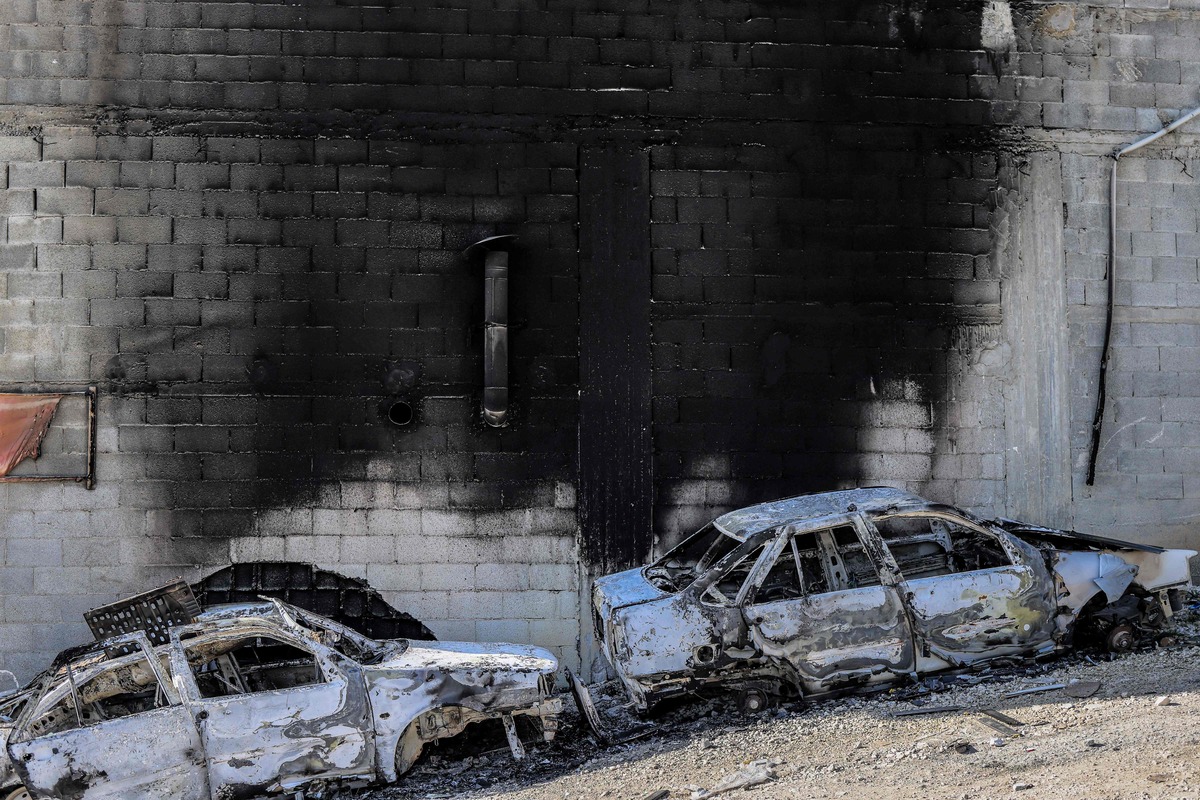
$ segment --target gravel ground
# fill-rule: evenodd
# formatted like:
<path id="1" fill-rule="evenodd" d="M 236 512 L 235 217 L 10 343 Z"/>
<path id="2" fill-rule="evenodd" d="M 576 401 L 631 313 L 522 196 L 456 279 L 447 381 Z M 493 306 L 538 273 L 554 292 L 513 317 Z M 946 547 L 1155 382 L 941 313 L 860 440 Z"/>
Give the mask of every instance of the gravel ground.
<path id="1" fill-rule="evenodd" d="M 492 798 L 510 800 L 597 798 L 692 798 L 715 796 L 775 798 L 886 798 L 931 800 L 1009 797 L 1032 798 L 1186 798 L 1200 800 L 1200 628 L 1194 610 L 1176 618 L 1183 644 L 1110 658 L 1099 654 L 1075 654 L 1046 663 L 989 673 L 939 677 L 881 694 L 782 707 L 754 716 L 738 715 L 730 698 L 694 701 L 653 719 L 655 733 L 637 741 L 603 750 L 581 731 L 577 717 L 568 715 L 557 742 L 529 747 L 529 759 L 516 763 L 502 750 L 473 755 L 503 745 L 502 733 L 482 726 L 428 751 L 417 767 L 394 786 L 342 795 L 346 800 L 407 800 L 451 798 Z M 1004 698 L 1011 691 L 1071 681 L 1099 681 L 1091 697 L 1074 697 L 1084 686 Z M 618 696 L 601 691 L 597 701 L 615 725 L 623 715 Z M 900 717 L 897 713 L 960 705 L 963 709 Z M 1001 712 L 1021 725 L 1007 725 L 980 713 L 986 709 Z M 711 792 L 738 782 L 759 782 L 753 787 Z"/>

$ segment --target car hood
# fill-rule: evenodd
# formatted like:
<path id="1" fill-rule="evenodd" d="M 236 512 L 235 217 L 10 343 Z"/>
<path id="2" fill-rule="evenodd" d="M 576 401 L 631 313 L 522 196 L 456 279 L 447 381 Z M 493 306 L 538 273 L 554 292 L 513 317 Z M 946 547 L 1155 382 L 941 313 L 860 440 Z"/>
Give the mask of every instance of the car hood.
<path id="1" fill-rule="evenodd" d="M 372 669 L 401 670 L 435 670 L 444 672 L 459 671 L 501 671 L 549 674 L 556 672 L 558 667 L 558 659 L 546 649 L 533 646 L 501 643 L 445 642 L 427 642 L 413 640 L 403 650 L 386 656 L 377 663 L 372 665 Z"/>
<path id="2" fill-rule="evenodd" d="M 593 585 L 593 605 L 603 618 L 609 618 L 615 609 L 665 597 L 668 593 L 655 587 L 646 579 L 643 568 L 637 568 L 596 579 Z"/>

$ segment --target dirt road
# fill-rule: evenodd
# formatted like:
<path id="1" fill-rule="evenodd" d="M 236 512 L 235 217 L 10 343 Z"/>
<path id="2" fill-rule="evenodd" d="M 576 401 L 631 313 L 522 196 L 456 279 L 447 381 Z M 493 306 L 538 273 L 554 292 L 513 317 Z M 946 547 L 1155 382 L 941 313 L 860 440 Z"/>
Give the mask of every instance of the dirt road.
<path id="1" fill-rule="evenodd" d="M 728 702 L 693 703 L 658 721 L 660 732 L 634 743 L 601 750 L 573 727 L 563 731 L 561 743 L 533 747 L 526 763 L 515 764 L 502 751 L 478 758 L 437 750 L 398 785 L 356 795 L 356 800 L 414 800 L 418 798 L 493 798 L 500 800 L 623 798 L 638 800 L 666 790 L 672 800 L 697 797 L 733 776 L 756 775 L 766 783 L 716 796 L 768 798 L 884 798 L 899 800 L 961 800 L 996 797 L 1117 799 L 1200 798 L 1200 646 L 1183 646 L 1126 655 L 1112 661 L 1075 655 L 1017 676 L 946 678 L 933 685 L 934 692 L 899 701 L 894 693 L 777 709 L 758 716 L 739 716 Z M 1005 699 L 1007 692 L 1043 685 L 1092 680 L 1101 684 L 1092 697 L 1077 698 L 1060 689 Z M 959 704 L 964 710 L 915 716 L 893 716 L 899 712 Z M 1023 724 L 1014 727 L 984 716 L 982 709 L 995 709 Z M 476 743 L 499 745 L 490 735 L 475 738 Z"/>

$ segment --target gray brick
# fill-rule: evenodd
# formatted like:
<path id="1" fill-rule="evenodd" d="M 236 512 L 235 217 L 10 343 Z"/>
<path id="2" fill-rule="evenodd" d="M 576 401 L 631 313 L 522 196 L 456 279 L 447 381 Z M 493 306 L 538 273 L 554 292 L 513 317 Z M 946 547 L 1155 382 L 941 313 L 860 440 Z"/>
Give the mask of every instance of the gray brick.
<path id="1" fill-rule="evenodd" d="M 1109 85 L 1106 81 L 1072 80 L 1065 80 L 1063 84 L 1063 102 L 1070 105 L 1107 105 L 1109 101 Z"/>
<path id="2" fill-rule="evenodd" d="M 143 269 L 147 266 L 146 248 L 142 245 L 118 244 L 98 244 L 91 248 L 92 256 L 92 265 L 97 269 L 126 270 L 136 270 Z"/>
<path id="3" fill-rule="evenodd" d="M 148 162 L 124 162 L 120 164 L 120 179 L 119 183 L 115 178 L 103 183 L 94 183 L 85 185 L 104 186 L 108 187 L 117 186 L 144 188 L 170 188 L 174 185 L 175 167 L 173 163 L 165 161 L 152 161 Z M 118 165 L 112 164 L 114 169 Z M 68 164 L 68 177 L 70 171 Z"/>
<path id="4" fill-rule="evenodd" d="M 36 190 L 37 214 L 42 215 L 84 215 L 93 213 L 93 190 L 86 187 L 68 187 L 66 188 L 40 188 Z"/>
<path id="5" fill-rule="evenodd" d="M 9 165 L 8 188 L 23 188 L 60 187 L 64 185 L 65 175 L 65 162 L 57 161 L 26 163 L 13 163 Z"/>
<path id="6" fill-rule="evenodd" d="M 1152 230 L 1157 231 L 1162 231 L 1184 233 L 1194 233 L 1197 229 L 1197 219 L 1195 209 L 1186 207 L 1174 207 L 1170 208 L 1154 208 L 1152 214 Z"/>
<path id="7" fill-rule="evenodd" d="M 95 159 L 97 155 L 97 137 L 87 128 L 49 128 L 44 130 L 42 138 L 43 150 L 41 157 L 47 160 L 78 161 Z"/>
<path id="8" fill-rule="evenodd" d="M 19 272 L 8 276 L 8 296 L 15 299 L 24 297 L 39 298 L 56 298 L 62 296 L 62 276 L 57 274 L 32 272 Z M 10 346 L 14 344 L 14 336 L 10 333 L 8 342 Z"/>
<path id="9" fill-rule="evenodd" d="M 122 217 L 117 219 L 117 240 L 126 243 L 159 244 L 172 242 L 172 220 L 165 217 Z"/>
<path id="10" fill-rule="evenodd" d="M 154 138 L 152 144 L 153 160 L 167 162 L 198 162 L 206 159 L 202 138 L 197 136 L 160 136 Z M 202 50 L 194 52 L 205 52 Z"/>
<path id="11" fill-rule="evenodd" d="M 48 217 L 43 218 L 31 217 L 10 217 L 8 221 L 8 241 L 13 244 L 42 243 L 54 243 L 63 241 L 63 222 L 62 218 Z"/>
<path id="12" fill-rule="evenodd" d="M 26 189 L 0 191 L 0 215 L 7 216 L 32 216 L 34 212 L 34 190 Z"/>
<path id="13" fill-rule="evenodd" d="M 65 175 L 65 185 L 70 186 L 105 187 L 118 185 L 118 176 L 122 166 L 116 162 L 67 161 Z"/>
<path id="14" fill-rule="evenodd" d="M 106 326 L 139 326 L 143 324 L 145 318 L 143 301 L 139 299 L 94 299 L 89 302 L 89 317 L 91 325 Z"/>
<path id="15" fill-rule="evenodd" d="M 0 273 L 10 273 L 15 271 L 34 270 L 37 266 L 35 245 L 26 244 L 22 245 L 0 244 Z"/>
<path id="16" fill-rule="evenodd" d="M 33 162 L 41 159 L 41 149 L 37 140 L 31 137 L 17 136 L 0 136 L 0 161 L 8 161 L 19 162 L 26 161 Z"/>
<path id="17" fill-rule="evenodd" d="M 74 216 L 62 218 L 59 222 L 63 227 L 62 237 L 66 242 L 75 243 L 108 243 L 115 242 L 117 237 L 116 219 L 105 217 L 93 217 Z"/>
<path id="18" fill-rule="evenodd" d="M 229 183 L 230 167 L 226 164 L 206 164 L 179 164 L 176 168 L 175 187 L 182 190 L 211 189 L 229 189 Z"/>
<path id="19" fill-rule="evenodd" d="M 1175 237 L 1174 233 L 1160 232 L 1132 231 L 1132 251 L 1134 256 L 1163 256 L 1170 257 L 1176 255 L 1175 242 Z"/>

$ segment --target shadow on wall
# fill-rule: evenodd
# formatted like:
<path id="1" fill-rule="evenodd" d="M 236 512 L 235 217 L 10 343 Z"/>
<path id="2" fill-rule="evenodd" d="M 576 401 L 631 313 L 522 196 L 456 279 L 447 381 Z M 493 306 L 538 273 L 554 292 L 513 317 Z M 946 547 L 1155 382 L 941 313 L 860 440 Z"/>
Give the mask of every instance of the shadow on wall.
<path id="1" fill-rule="evenodd" d="M 279 599 L 330 618 L 373 638 L 382 640 L 401 638 L 425 640 L 435 640 L 433 633 L 417 619 L 392 607 L 366 581 L 319 569 L 312 565 L 290 562 L 254 562 L 235 564 L 210 574 L 192 587 L 198 601 L 204 607 L 227 603 L 251 602 L 265 596 Z"/>
<path id="2" fill-rule="evenodd" d="M 993 123 L 991 101 L 969 87 L 1000 67 L 980 49 L 980 4 L 930 1 L 888 5 L 868 2 L 807 7 L 815 45 L 790 49 L 785 62 L 791 82 L 781 101 L 796 123 L 756 127 L 757 147 L 676 148 L 656 161 L 660 182 L 677 190 L 678 230 L 698 221 L 704 250 L 656 260 L 655 346 L 656 356 L 656 472 L 661 484 L 656 527 L 659 551 L 723 510 L 811 491 L 879 483 L 924 490 L 939 478 L 934 466 L 941 451 L 953 452 L 957 429 L 978 424 L 960 414 L 952 352 L 968 330 L 999 321 L 999 277 L 990 266 L 989 197 L 997 182 L 997 155 L 1008 143 Z M 935 492 L 951 500 L 958 487 L 947 484 Z"/>

